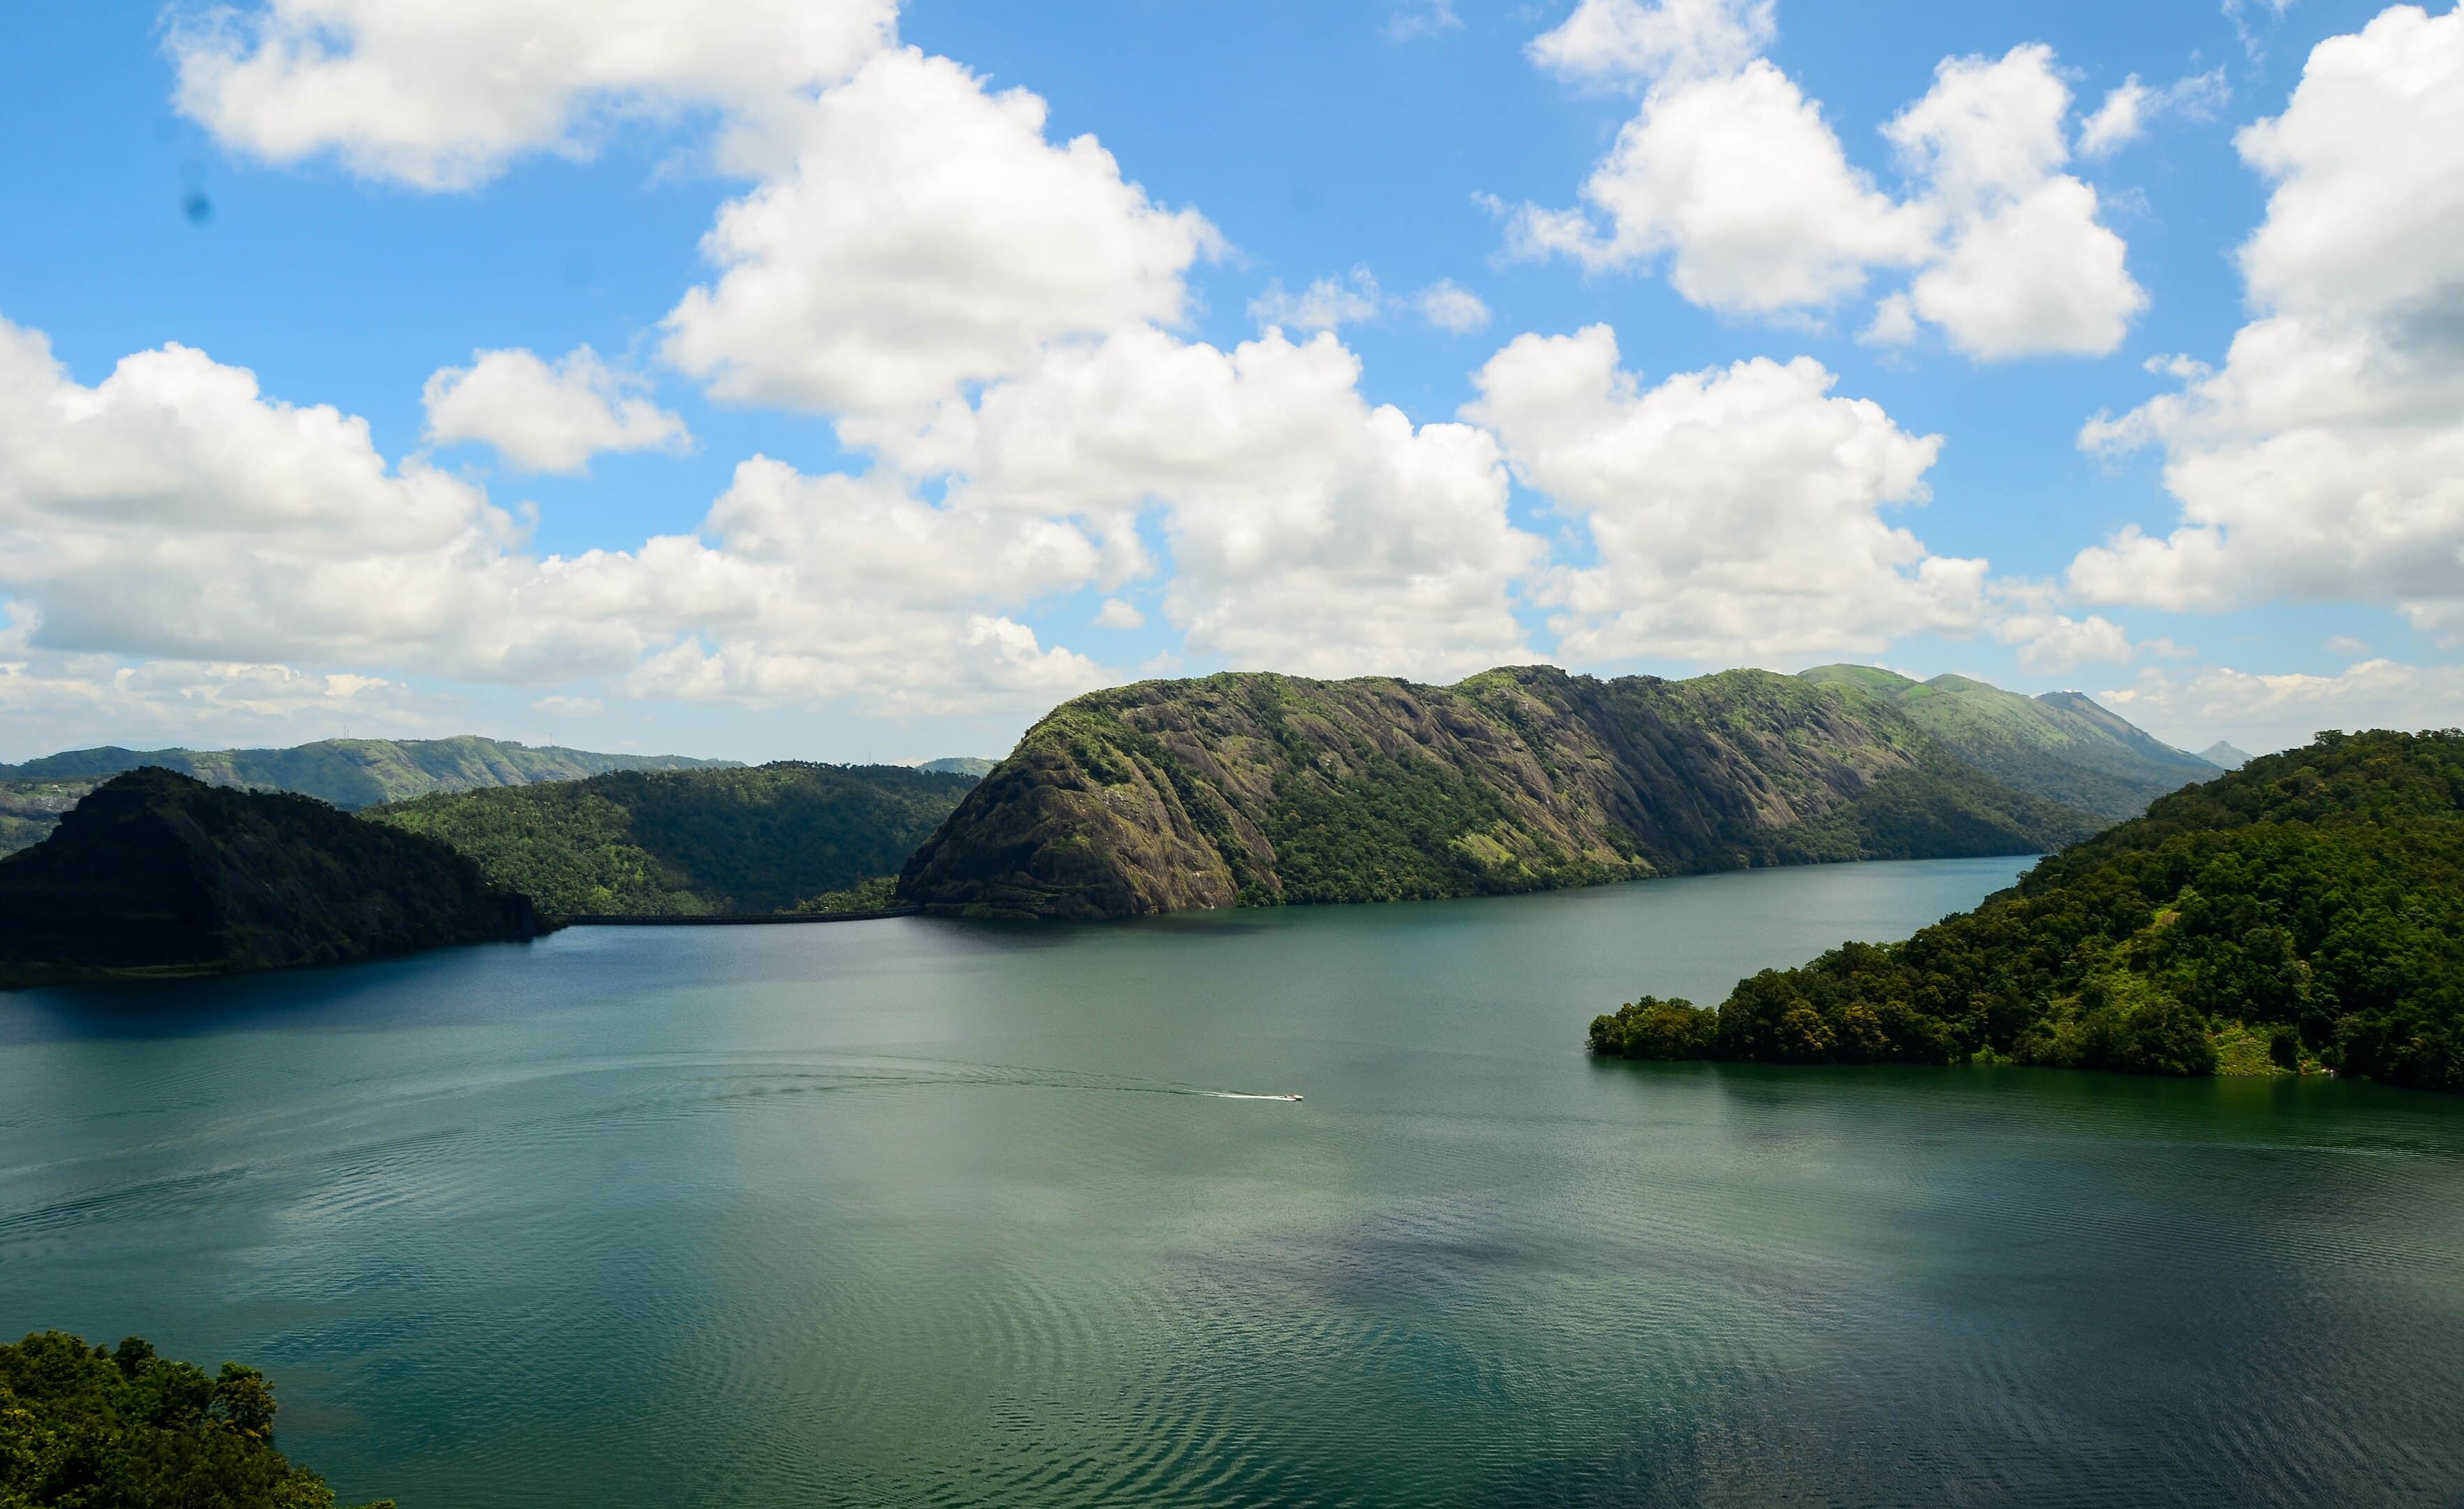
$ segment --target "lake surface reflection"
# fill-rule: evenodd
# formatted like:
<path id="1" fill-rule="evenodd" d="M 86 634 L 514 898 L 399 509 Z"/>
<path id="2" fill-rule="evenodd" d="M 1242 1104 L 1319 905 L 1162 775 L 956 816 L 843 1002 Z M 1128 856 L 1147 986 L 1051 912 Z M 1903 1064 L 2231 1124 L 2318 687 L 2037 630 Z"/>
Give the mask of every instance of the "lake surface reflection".
<path id="1" fill-rule="evenodd" d="M 909 1503 L 2418 1503 L 2464 1497 L 2464 1102 L 2343 1082 L 2160 1082 L 2010 1070 L 1753 1070 L 1590 1064 L 1579 1049 L 1590 1015 L 1644 990 L 1714 1002 L 1741 972 L 1908 931 L 2009 881 L 2023 860 L 1780 870 L 1477 902 L 1230 914 L 1097 927 L 997 927 L 926 920 L 786 928 L 593 930 L 374 966 L 167 988 L 0 994 L 0 1328 L 144 1334 L 173 1355 L 267 1365 L 285 1401 L 279 1442 L 353 1495 L 447 1506 Z"/>

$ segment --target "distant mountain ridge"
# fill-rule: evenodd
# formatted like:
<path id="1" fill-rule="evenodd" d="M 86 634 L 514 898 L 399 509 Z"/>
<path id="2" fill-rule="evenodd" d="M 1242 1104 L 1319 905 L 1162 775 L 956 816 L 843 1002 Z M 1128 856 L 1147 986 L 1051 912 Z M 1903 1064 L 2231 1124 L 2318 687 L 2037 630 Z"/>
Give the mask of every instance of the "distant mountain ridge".
<path id="1" fill-rule="evenodd" d="M 2193 782 L 2215 778 L 2223 767 L 2164 743 L 2079 692 L 2056 692 L 2031 698 L 1953 674 L 1920 682 L 1875 667 L 1833 664 L 1800 673 L 1815 682 L 1853 685 L 1885 700 L 1961 759 L 2016 788 L 2119 822 L 2138 815 L 2157 797 Z"/>
<path id="2" fill-rule="evenodd" d="M 227 972 L 335 963 L 464 943 L 529 938 L 542 929 L 528 898 L 489 885 L 473 864 L 442 844 L 361 820 L 306 796 L 214 787 L 160 767 L 118 774 L 84 797 L 44 843 L 0 861 L 0 988 L 84 979 Z"/>
<path id="3" fill-rule="evenodd" d="M 2255 757 L 2224 741 L 2218 741 L 2200 752 L 2201 758 L 2225 769 L 2238 769 L 2247 765 Z"/>
<path id="4" fill-rule="evenodd" d="M 935 909 L 992 915 L 1094 918 L 1206 907 L 1414 899 L 1539 889 L 1753 864 L 2027 853 L 2057 848 L 2103 826 L 2098 816 L 2017 788 L 1965 761 L 1883 697 L 1841 677 L 1804 678 L 1743 670 L 1677 682 L 1640 676 L 1604 681 L 1543 666 L 1501 668 L 1443 688 L 1375 677 L 1331 682 L 1252 672 L 1141 684 L 1086 695 L 1046 715 L 916 854 L 899 877 L 899 898 Z"/>
<path id="5" fill-rule="evenodd" d="M 294 791 L 351 810 L 435 792 L 573 780 L 617 770 L 739 767 L 735 761 L 612 754 L 461 736 L 437 740 L 329 740 L 293 747 L 202 751 L 181 748 L 141 751 L 113 746 L 64 752 L 0 768 L 0 855 L 40 841 L 55 820 L 86 791 L 119 773 L 145 766 L 163 767 L 218 787 Z"/>
<path id="6" fill-rule="evenodd" d="M 582 778 L 615 770 L 736 767 L 734 761 L 601 753 L 556 746 L 532 746 L 476 736 L 458 736 L 436 740 L 326 740 L 297 746 L 201 751 L 180 748 L 139 751 L 113 746 L 64 752 L 0 768 L 0 781 L 101 779 L 143 766 L 168 768 L 212 785 L 294 791 L 349 810 L 441 791 Z"/>

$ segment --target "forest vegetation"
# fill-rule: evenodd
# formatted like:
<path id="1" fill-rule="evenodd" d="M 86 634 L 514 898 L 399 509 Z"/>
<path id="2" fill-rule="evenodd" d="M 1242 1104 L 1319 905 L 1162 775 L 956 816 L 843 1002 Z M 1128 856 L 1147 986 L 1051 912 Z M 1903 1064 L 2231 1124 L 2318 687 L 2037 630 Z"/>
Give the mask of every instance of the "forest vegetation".
<path id="1" fill-rule="evenodd" d="M 1379 677 L 1330 682 L 1254 672 L 1142 684 L 1088 694 L 1046 715 L 900 872 L 899 899 L 932 909 L 974 914 L 1094 918 L 1206 907 L 1410 899 L 1542 889 L 1751 865 L 2047 852 L 2104 827 L 2103 808 L 2136 810 L 2155 789 L 2216 772 L 2096 708 L 2097 719 L 1969 682 L 1947 694 L 1880 672 L 1793 677 L 1745 670 L 1678 681 L 1642 676 L 1601 680 L 1547 667 L 1511 667 L 1440 688 Z M 1955 709 L 1935 734 L 1898 704 L 1905 699 Z M 1960 747 L 2015 751 L 2004 775 L 1960 754 Z"/>
<path id="2" fill-rule="evenodd" d="M 433 795 L 366 812 L 372 822 L 432 838 L 468 856 L 492 882 L 531 898 L 553 916 L 678 916 L 879 909 L 859 900 L 884 900 L 889 878 L 977 783 L 971 776 L 897 766 L 849 766 L 784 762 L 756 767 L 664 772 L 614 772 L 583 780 Z M 850 894 L 869 880 L 875 884 L 860 898 Z"/>
<path id="3" fill-rule="evenodd" d="M 145 1341 L 130 1336 L 111 1351 L 58 1330 L 0 1345 L 0 1509 L 334 1509 L 337 1496 L 318 1474 L 285 1459 L 275 1448 L 274 1428 L 278 1407 L 272 1387 L 259 1370 L 226 1362 L 211 1377 L 191 1364 L 161 1358 Z M 389 1498 L 361 1509 L 393 1509 Z"/>
<path id="4" fill-rule="evenodd" d="M 359 819 L 310 797 L 212 787 L 168 770 L 145 768 L 114 777 L 82 799 L 39 845 L 0 860 L 0 988 L 93 978 L 213 973 L 332 963 L 465 943 L 532 937 L 540 925 L 527 898 L 491 885 L 473 863 L 441 843 Z"/>
<path id="5" fill-rule="evenodd" d="M 2040 862 L 2013 888 L 1895 944 L 1845 944 L 1798 969 L 1764 971 L 1741 982 L 1716 1010 L 1647 996 L 1594 1021 L 1590 1047 L 1602 1055 L 1791 1062 L 2001 1062 L 2179 1076 L 2329 1070 L 2423 1089 L 2464 1092 L 2464 733 L 2330 735 L 2157 800 L 2145 814 Z"/>

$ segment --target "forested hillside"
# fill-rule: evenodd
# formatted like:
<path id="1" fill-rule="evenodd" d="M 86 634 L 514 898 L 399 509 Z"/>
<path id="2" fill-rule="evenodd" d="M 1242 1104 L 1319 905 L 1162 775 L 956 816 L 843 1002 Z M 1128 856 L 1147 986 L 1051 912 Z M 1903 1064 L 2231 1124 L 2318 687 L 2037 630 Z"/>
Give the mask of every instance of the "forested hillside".
<path id="1" fill-rule="evenodd" d="M 490 886 L 470 862 L 439 843 L 360 820 L 310 797 L 211 787 L 167 770 L 146 768 L 117 776 L 86 796 L 43 843 L 0 861 L 0 986 L 137 975 L 214 973 L 333 963 L 465 943 L 528 938 L 539 930 L 531 903 L 518 894 Z"/>
<path id="2" fill-rule="evenodd" d="M 1680 682 L 1641 677 L 1604 681 L 1543 666 L 1495 670 L 1445 688 L 1374 677 L 1334 683 L 1256 673 L 1143 683 L 1078 698 L 1040 721 L 902 871 L 899 895 L 926 906 L 995 914 L 1096 918 L 1198 907 L 1417 899 L 1536 889 L 1756 864 L 2039 852 L 2082 837 L 2099 824 L 2090 814 L 2024 793 L 1962 761 L 1883 700 L 1855 687 L 1744 670 Z"/>
<path id="3" fill-rule="evenodd" d="M 211 1377 L 194 1365 L 159 1357 L 143 1340 L 130 1336 L 110 1352 L 63 1332 L 50 1330 L 0 1347 L 0 1507 L 19 1509 L 335 1509 L 336 1495 L 317 1473 L 288 1461 L 275 1448 L 275 1396 L 260 1371 L 228 1362 Z M 362 1509 L 394 1509 L 390 1499 Z"/>
<path id="4" fill-rule="evenodd" d="M 2041 862 L 2014 888 L 1895 945 L 1847 944 L 1802 968 L 1744 979 L 1716 1012 L 1647 997 L 1594 1023 L 1594 1051 L 1629 1056 L 1788 1061 L 2000 1061 L 2176 1075 L 2328 1068 L 2420 1088 L 2464 1091 L 2464 734 L 2335 734 L 2156 802 L 2146 814 Z"/>
<path id="5" fill-rule="evenodd" d="M 974 777 L 896 766 L 844 766 L 787 762 L 748 768 L 664 772 L 617 772 L 577 781 L 431 796 L 370 810 L 368 819 L 442 840 L 473 860 L 492 880 L 530 896 L 551 915 L 695 915 L 785 912 L 891 874 L 976 784 Z"/>

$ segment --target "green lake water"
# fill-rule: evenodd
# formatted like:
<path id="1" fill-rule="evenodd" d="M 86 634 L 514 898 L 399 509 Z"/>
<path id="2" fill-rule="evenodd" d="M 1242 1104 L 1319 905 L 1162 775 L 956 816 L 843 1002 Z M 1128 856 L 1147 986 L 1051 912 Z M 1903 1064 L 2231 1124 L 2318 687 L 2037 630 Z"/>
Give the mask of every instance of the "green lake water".
<path id="1" fill-rule="evenodd" d="M 1850 938 L 1895 938 L 2009 881 L 2021 860 L 1782 870 L 1469 902 L 1206 915 L 1105 926 L 991 926 L 921 919 L 803 927 L 595 929 L 364 967 L 166 988 L 0 994 L 0 1328 L 144 1334 L 172 1355 L 267 1365 L 284 1400 L 278 1441 L 353 1496 L 397 1495 L 406 1507 L 902 1504 L 2453 1504 L 2464 1502 L 2464 1101 L 2324 1080 L 2167 1082 L 2013 1070 L 1795 1070 L 1591 1064 L 1579 1049 L 1589 1016 L 1644 990 L 1715 1002 L 1736 976 Z"/>

